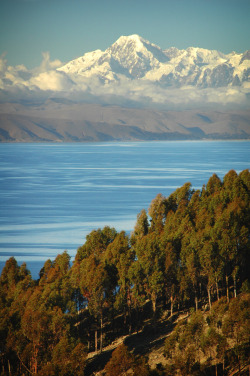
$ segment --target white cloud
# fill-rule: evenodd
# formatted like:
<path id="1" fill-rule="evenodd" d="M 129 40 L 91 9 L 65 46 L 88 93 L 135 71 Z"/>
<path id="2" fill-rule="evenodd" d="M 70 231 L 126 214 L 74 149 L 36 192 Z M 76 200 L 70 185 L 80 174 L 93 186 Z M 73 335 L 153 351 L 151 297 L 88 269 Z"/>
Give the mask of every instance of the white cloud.
<path id="1" fill-rule="evenodd" d="M 249 83 L 245 83 L 241 86 L 217 88 L 207 88 L 203 89 L 192 86 L 187 86 L 179 88 L 170 87 L 166 88 L 146 80 L 131 80 L 124 78 L 117 82 L 113 82 L 104 84 L 97 78 L 78 77 L 74 80 L 64 73 L 56 70 L 63 65 L 60 60 L 50 60 L 50 54 L 44 51 L 42 61 L 39 67 L 29 71 L 24 65 L 14 66 L 8 66 L 6 58 L 4 54 L 0 56 L 0 81 L 1 99 L 5 101 L 10 101 L 19 98 L 25 98 L 34 99 L 53 95 L 57 96 L 66 97 L 72 100 L 121 105 L 145 106 L 156 107 L 162 109 L 185 109 L 198 107 L 207 108 L 233 107 L 238 108 L 249 107 Z"/>
<path id="2" fill-rule="evenodd" d="M 7 59 L 5 59 L 6 53 L 4 53 L 0 55 L 0 74 L 2 74 L 7 68 Z"/>
<path id="3" fill-rule="evenodd" d="M 52 70 L 54 70 L 62 66 L 64 64 L 59 60 L 58 59 L 51 61 L 50 58 L 50 53 L 48 52 L 42 52 L 42 56 L 43 58 L 41 63 L 39 67 L 37 67 L 33 70 L 33 74 L 36 75 L 40 73 L 46 72 Z"/>
<path id="4" fill-rule="evenodd" d="M 56 71 L 50 71 L 44 72 L 39 74 L 39 75 L 32 77 L 29 82 L 29 86 L 34 86 L 40 89 L 41 90 L 43 90 L 48 91 L 46 90 L 55 91 L 62 91 L 69 90 L 72 86 L 70 82 L 65 75 Z"/>

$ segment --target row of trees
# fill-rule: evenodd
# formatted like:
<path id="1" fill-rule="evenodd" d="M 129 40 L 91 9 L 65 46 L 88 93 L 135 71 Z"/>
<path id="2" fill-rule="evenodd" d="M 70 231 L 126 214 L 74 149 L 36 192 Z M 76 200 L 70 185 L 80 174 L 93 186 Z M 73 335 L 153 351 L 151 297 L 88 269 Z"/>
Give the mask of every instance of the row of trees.
<path id="1" fill-rule="evenodd" d="M 195 306 L 195 311 L 206 305 L 210 310 L 213 301 L 225 296 L 228 302 L 232 297 L 236 297 L 240 289 L 248 283 L 249 270 L 248 255 L 249 251 L 250 195 L 250 173 L 248 169 L 239 174 L 232 170 L 227 173 L 222 181 L 214 174 L 201 191 L 192 189 L 191 184 L 187 183 L 167 197 L 160 194 L 153 200 L 147 212 L 143 209 L 138 215 L 134 230 L 130 235 L 122 231 L 118 233 L 114 228 L 106 227 L 93 231 L 87 236 L 84 244 L 78 249 L 72 266 L 67 252 L 58 255 L 54 261 L 46 261 L 37 281 L 33 280 L 25 264 L 18 266 L 15 259 L 11 258 L 7 261 L 0 278 L 0 308 L 1 366 L 3 374 L 76 375 L 83 374 L 87 352 L 100 350 L 124 331 L 128 333 L 142 328 L 145 314 L 144 306 L 147 301 L 151 301 L 153 323 L 157 317 L 159 304 L 164 305 L 169 309 L 170 316 L 180 308 Z"/>

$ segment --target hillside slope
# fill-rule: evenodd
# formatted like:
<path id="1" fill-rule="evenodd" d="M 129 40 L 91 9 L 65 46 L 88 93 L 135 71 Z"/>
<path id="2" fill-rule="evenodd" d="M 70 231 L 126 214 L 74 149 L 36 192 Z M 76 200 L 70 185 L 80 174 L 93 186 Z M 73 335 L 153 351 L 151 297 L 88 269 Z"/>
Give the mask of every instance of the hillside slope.
<path id="1" fill-rule="evenodd" d="M 250 139 L 250 110 L 228 112 L 191 110 L 187 111 L 159 111 L 151 109 L 139 109 L 114 106 L 105 106 L 94 104 L 84 104 L 64 103 L 59 100 L 49 100 L 44 103 L 36 105 L 25 105 L 13 103 L 0 105 L 0 141 L 5 142 L 76 142 L 97 141 L 170 140 L 221 139 Z"/>

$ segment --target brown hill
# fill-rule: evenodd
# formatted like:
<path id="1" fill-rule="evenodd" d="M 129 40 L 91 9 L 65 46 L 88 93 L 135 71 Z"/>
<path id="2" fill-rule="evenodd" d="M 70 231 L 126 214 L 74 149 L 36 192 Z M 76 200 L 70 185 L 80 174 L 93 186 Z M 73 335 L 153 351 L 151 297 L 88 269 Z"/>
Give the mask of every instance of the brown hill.
<path id="1" fill-rule="evenodd" d="M 206 111 L 191 110 L 187 111 L 160 111 L 148 109 L 139 109 L 89 104 L 62 103 L 54 100 L 50 100 L 44 103 L 36 105 L 25 105 L 12 103 L 0 105 L 0 141 L 5 142 L 66 142 L 107 141 L 164 140 L 223 139 L 250 139 L 250 111 L 236 111 L 232 112 Z"/>

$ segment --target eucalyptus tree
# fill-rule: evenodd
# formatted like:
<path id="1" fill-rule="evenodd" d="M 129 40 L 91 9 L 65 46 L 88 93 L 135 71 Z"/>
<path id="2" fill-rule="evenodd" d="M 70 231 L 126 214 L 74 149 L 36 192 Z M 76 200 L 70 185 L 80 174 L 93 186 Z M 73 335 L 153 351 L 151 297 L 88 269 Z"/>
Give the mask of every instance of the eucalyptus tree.
<path id="1" fill-rule="evenodd" d="M 113 292 L 114 301 L 113 304 L 119 312 L 120 311 L 124 312 L 124 316 L 125 324 L 128 317 L 129 333 L 132 329 L 131 314 L 132 304 L 131 289 L 132 285 L 129 276 L 129 270 L 131 266 L 135 260 L 135 254 L 134 250 L 130 245 L 130 240 L 128 235 L 126 235 L 125 231 L 121 231 L 116 237 L 112 243 L 108 245 L 105 255 L 105 262 L 109 265 L 109 269 L 110 277 L 113 276 L 113 286 L 115 290 Z"/>
<path id="2" fill-rule="evenodd" d="M 75 261 L 72 267 L 72 277 L 75 281 L 75 286 L 79 286 L 82 295 L 87 301 L 88 305 L 88 309 L 91 315 L 99 323 L 100 335 L 100 349 L 102 352 L 103 340 L 103 330 L 104 310 L 112 305 L 113 299 L 113 295 L 115 292 L 116 280 L 114 277 L 112 268 L 109 267 L 106 258 L 107 247 L 113 242 L 117 235 L 116 230 L 107 226 L 102 229 L 94 230 L 86 237 L 86 241 L 84 245 L 78 249 Z M 97 352 L 97 336 L 98 332 L 96 326 L 95 331 L 95 348 Z M 73 275 L 76 269 L 76 276 Z"/>
<path id="3" fill-rule="evenodd" d="M 137 215 L 137 219 L 133 232 L 132 232 L 130 237 L 131 241 L 132 244 L 136 242 L 136 240 L 140 239 L 144 236 L 148 234 L 149 226 L 148 218 L 147 213 L 145 209 L 142 209 L 140 213 Z"/>
<path id="4" fill-rule="evenodd" d="M 136 255 L 138 266 L 139 266 L 138 271 L 142 279 L 141 282 L 146 294 L 150 299 L 152 303 L 153 314 L 155 315 L 157 306 L 157 298 L 163 296 L 164 286 L 164 269 L 165 257 L 164 253 L 161 248 L 159 242 L 159 237 L 156 232 L 151 232 L 138 241 L 135 245 L 134 248 Z"/>
<path id="5" fill-rule="evenodd" d="M 148 210 L 148 213 L 151 218 L 150 223 L 151 221 L 150 228 L 150 232 L 155 232 L 160 233 L 163 229 L 165 221 L 167 208 L 166 207 L 166 199 L 160 192 L 152 201 Z"/>

